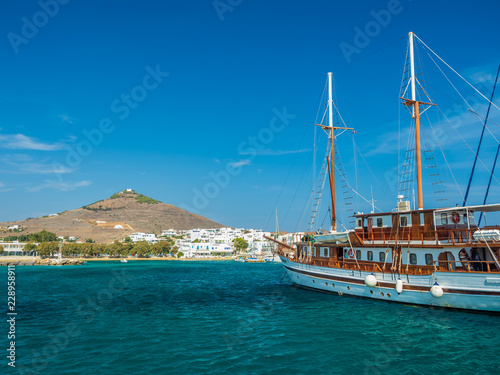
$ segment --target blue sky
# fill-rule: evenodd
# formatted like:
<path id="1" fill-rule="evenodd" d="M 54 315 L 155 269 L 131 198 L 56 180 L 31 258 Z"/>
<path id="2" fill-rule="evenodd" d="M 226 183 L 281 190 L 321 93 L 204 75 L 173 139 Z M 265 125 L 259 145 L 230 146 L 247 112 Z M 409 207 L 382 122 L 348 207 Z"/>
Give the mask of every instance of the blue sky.
<path id="1" fill-rule="evenodd" d="M 349 183 L 355 188 L 357 163 L 358 191 L 370 201 L 372 194 L 380 210 L 393 210 L 397 194 L 398 155 L 403 159 L 410 118 L 398 101 L 409 30 L 413 32 L 489 99 L 500 58 L 498 39 L 498 2 L 431 1 L 270 1 L 251 0 L 192 1 L 4 1 L 0 14 L 1 41 L 0 118 L 0 221 L 19 220 L 81 207 L 127 188 L 189 210 L 229 226 L 274 229 L 276 206 L 282 230 L 306 229 L 310 213 L 303 213 L 311 192 L 315 118 L 328 71 L 333 71 L 339 108 L 347 125 L 356 129 L 355 142 L 361 153 L 354 157 L 352 133 L 344 133 L 338 141 Z M 436 152 L 451 203 L 463 201 L 454 180 L 464 194 L 473 159 L 482 127 L 419 44 L 428 91 L 454 127 L 429 110 L 429 119 L 440 137 L 446 160 Z M 469 198 L 469 204 L 481 204 L 485 188 L 500 135 L 498 124 L 489 125 Z M 480 115 L 485 117 L 487 102 L 442 64 L 440 65 L 452 82 Z M 436 206 L 428 173 L 424 171 L 425 208 Z M 317 132 L 317 172 L 326 141 Z M 488 202 L 499 202 L 498 181 L 494 178 Z M 356 211 L 370 211 L 370 206 L 359 197 Z M 499 110 L 492 107 L 490 119 L 500 125 Z M 328 201 L 318 215 L 318 224 L 324 221 Z M 338 192 L 339 207 L 343 205 L 342 194 Z M 447 173 L 446 162 L 455 174 Z M 370 35 L 361 38 L 358 30 Z M 398 154 L 398 138 L 403 146 Z M 430 135 L 433 128 L 424 124 Z"/>

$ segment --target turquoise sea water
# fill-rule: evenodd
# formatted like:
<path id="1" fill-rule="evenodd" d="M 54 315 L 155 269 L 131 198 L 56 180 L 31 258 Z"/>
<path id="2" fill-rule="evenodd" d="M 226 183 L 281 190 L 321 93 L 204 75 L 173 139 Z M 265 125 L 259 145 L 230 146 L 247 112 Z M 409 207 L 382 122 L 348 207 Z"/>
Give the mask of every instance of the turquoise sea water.
<path id="1" fill-rule="evenodd" d="M 9 368 L 4 355 L 0 365 L 1 374 L 330 374 L 500 374 L 500 317 L 462 312 L 431 309 L 320 293 L 296 288 L 289 283 L 280 264 L 223 262 L 137 262 L 126 263 L 92 263 L 82 266 L 54 267 L 16 267 L 17 320 L 16 325 L 16 369 Z M 4 353 L 8 347 L 7 300 L 5 296 L 3 331 L 0 335 Z M 7 267 L 0 267 L 3 295 L 7 295 Z"/>

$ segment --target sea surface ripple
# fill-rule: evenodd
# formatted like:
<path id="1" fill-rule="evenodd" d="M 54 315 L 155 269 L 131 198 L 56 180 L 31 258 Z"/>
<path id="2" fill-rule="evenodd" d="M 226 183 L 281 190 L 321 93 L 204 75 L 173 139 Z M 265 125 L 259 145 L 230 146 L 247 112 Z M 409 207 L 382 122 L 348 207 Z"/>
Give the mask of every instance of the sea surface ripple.
<path id="1" fill-rule="evenodd" d="M 82 266 L 42 267 L 16 267 L 17 330 L 16 335 L 16 369 L 9 368 L 5 356 L 0 365 L 0 373 L 34 374 L 313 374 L 500 374 L 499 344 L 500 330 L 500 317 L 487 315 L 427 308 L 320 293 L 296 288 L 288 280 L 281 265 L 265 263 L 254 264 L 229 261 L 132 261 L 128 263 L 110 262 L 91 262 Z M 4 320 L 3 342 L 6 350 L 8 327 Z M 0 267 L 0 272 L 7 281 L 6 267 Z"/>

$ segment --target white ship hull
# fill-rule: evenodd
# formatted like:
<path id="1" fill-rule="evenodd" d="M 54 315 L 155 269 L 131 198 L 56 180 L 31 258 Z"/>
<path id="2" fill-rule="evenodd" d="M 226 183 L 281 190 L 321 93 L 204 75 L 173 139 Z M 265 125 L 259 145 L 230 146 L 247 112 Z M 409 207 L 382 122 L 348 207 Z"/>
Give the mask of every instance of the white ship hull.
<path id="1" fill-rule="evenodd" d="M 500 312 L 500 275 L 488 273 L 436 272 L 430 275 L 401 275 L 402 287 L 401 293 L 396 292 L 396 284 L 398 277 L 387 273 L 373 273 L 377 280 L 377 285 L 371 288 L 365 284 L 365 279 L 372 272 L 342 269 L 309 265 L 295 262 L 282 256 L 281 260 L 292 282 L 298 286 L 343 295 L 349 295 L 380 300 L 420 305 L 491 312 Z M 443 295 L 435 298 L 431 293 L 431 287 L 437 282 L 443 291 Z"/>

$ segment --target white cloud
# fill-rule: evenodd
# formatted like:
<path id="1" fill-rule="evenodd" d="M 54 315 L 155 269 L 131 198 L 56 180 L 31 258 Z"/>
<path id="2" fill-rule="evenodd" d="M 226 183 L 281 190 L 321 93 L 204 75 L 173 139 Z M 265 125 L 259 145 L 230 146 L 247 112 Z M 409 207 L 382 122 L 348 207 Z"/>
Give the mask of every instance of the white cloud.
<path id="1" fill-rule="evenodd" d="M 50 151 L 54 151 L 63 149 L 61 144 L 54 144 L 44 143 L 39 141 L 34 138 L 26 136 L 22 134 L 8 134 L 6 135 L 0 135 L 0 148 L 9 149 L 22 149 L 29 150 Z"/>
<path id="2" fill-rule="evenodd" d="M 71 124 L 71 125 L 74 124 L 75 120 L 75 119 L 70 117 L 66 115 L 61 114 L 57 117 L 61 118 L 61 122 Z"/>
<path id="3" fill-rule="evenodd" d="M 29 192 L 37 192 L 44 189 L 51 189 L 59 191 L 71 191 L 81 187 L 85 187 L 91 185 L 91 181 L 83 180 L 85 181 L 72 182 L 68 182 L 49 180 L 44 180 L 45 183 L 41 185 L 25 189 Z"/>
<path id="4" fill-rule="evenodd" d="M 236 162 L 229 163 L 228 165 L 231 167 L 236 168 L 241 167 L 245 165 L 250 165 L 250 163 L 251 163 L 249 159 L 244 159 Z"/>
<path id="5" fill-rule="evenodd" d="M 54 162 L 50 163 L 48 159 L 45 159 L 39 162 L 24 162 L 23 158 L 14 159 L 4 158 L 3 163 L 8 166 L 13 167 L 7 170 L 3 170 L 4 173 L 23 174 L 65 174 L 73 172 L 73 169 Z M 26 158 L 25 158 L 25 160 L 31 160 Z"/>

